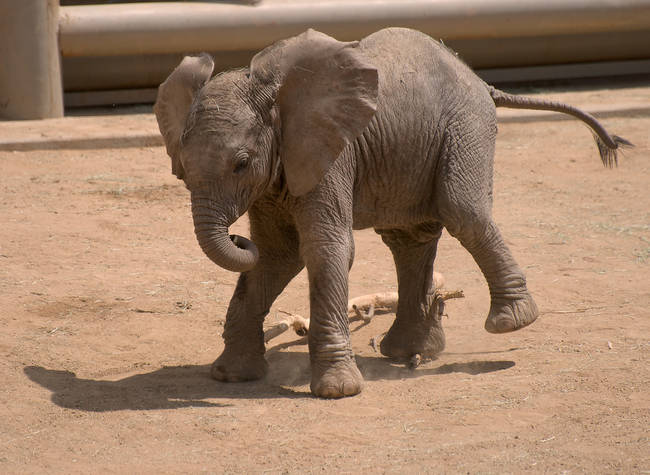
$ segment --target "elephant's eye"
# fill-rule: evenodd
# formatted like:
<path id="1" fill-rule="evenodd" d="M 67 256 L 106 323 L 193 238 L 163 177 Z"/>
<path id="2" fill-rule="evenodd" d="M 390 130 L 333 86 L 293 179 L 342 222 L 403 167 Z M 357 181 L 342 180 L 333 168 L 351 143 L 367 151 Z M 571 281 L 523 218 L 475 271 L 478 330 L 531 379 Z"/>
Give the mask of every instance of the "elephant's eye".
<path id="1" fill-rule="evenodd" d="M 249 162 L 249 155 L 245 152 L 239 152 L 235 158 L 235 162 L 234 173 L 239 174 L 243 172 L 248 166 Z"/>

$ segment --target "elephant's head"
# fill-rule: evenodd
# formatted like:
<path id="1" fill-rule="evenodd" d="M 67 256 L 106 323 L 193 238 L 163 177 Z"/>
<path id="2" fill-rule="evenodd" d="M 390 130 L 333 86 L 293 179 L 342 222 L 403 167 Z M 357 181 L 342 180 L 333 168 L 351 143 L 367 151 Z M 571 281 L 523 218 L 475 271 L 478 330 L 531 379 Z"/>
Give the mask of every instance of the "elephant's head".
<path id="1" fill-rule="evenodd" d="M 252 60 L 249 69 L 229 71 L 210 79 L 214 65 L 210 56 L 186 57 L 160 87 L 154 110 L 172 162 L 172 171 L 191 190 L 192 210 L 197 238 L 205 254 L 217 264 L 229 270 L 243 272 L 255 266 L 259 255 L 253 242 L 239 236 L 229 237 L 228 228 L 271 185 L 286 184 L 291 195 L 302 196 L 315 187 L 348 143 L 356 138 L 366 128 L 376 109 L 378 73 L 360 53 L 357 42 L 344 43 L 311 29 L 301 35 L 276 43 L 257 54 Z"/>

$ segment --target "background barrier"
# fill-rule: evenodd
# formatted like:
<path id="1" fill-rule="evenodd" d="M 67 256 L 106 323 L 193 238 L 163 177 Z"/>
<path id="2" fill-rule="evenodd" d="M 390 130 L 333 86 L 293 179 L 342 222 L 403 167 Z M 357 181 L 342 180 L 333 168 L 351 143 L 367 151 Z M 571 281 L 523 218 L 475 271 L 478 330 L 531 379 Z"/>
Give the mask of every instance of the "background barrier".
<path id="1" fill-rule="evenodd" d="M 63 116 L 63 104 L 57 34 L 59 15 L 59 0 L 0 0 L 0 118 L 11 119 L 37 119 Z"/>
<path id="2" fill-rule="evenodd" d="M 372 0 L 322 0 L 316 3 L 305 0 L 265 0 L 256 5 L 197 2 L 120 3 L 107 5 L 64 6 L 60 8 L 58 47 L 62 57 L 62 79 L 67 106 L 121 103 L 153 102 L 156 89 L 184 55 L 206 51 L 214 55 L 217 70 L 247 65 L 253 54 L 278 39 L 294 35 L 312 27 L 342 40 L 358 39 L 385 26 L 402 26 L 418 29 L 435 38 L 442 39 L 489 82 L 607 75 L 650 74 L 650 0 Z M 11 4 L 54 4 L 54 0 L 0 0 L 0 15 Z"/>

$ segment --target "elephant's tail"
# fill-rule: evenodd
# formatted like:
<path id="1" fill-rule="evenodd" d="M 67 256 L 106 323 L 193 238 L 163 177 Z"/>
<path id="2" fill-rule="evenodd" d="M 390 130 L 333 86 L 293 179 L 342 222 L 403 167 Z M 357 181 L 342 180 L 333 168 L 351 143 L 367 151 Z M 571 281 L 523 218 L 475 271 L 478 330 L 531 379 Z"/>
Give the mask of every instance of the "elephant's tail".
<path id="1" fill-rule="evenodd" d="M 604 165 L 610 168 L 617 164 L 617 152 L 619 148 L 626 147 L 631 147 L 634 145 L 625 139 L 616 135 L 610 135 L 598 120 L 590 114 L 570 105 L 558 102 L 513 95 L 504 92 L 491 86 L 487 86 L 496 107 L 555 111 L 571 115 L 586 123 L 592 129 L 599 151 L 601 159 Z"/>

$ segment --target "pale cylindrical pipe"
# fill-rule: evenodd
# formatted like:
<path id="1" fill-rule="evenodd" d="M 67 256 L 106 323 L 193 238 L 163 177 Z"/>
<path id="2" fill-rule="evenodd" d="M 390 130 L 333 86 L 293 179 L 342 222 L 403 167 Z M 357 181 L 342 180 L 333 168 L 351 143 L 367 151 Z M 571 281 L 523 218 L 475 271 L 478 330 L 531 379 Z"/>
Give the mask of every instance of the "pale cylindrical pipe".
<path id="1" fill-rule="evenodd" d="M 57 37 L 59 16 L 59 0 L 0 0 L 0 57 L 2 61 L 0 68 L 0 118 L 9 119 L 37 119 L 59 117 L 63 116 L 63 98 Z"/>
<path id="2" fill-rule="evenodd" d="M 605 61 L 632 61 L 650 58 L 650 29 L 644 32 L 623 32 L 579 35 L 564 35 L 549 37 L 536 37 L 489 39 L 449 40 L 445 43 L 459 53 L 460 57 L 475 69 L 523 67 L 573 63 L 593 63 Z M 64 86 L 66 92 L 157 87 L 182 60 L 183 54 L 174 54 L 95 57 L 63 57 Z M 216 71 L 247 66 L 256 51 L 209 51 L 214 57 Z M 621 68 L 617 73 L 622 75 L 635 73 Z M 647 64 L 642 72 L 637 70 L 636 74 L 647 73 Z M 185 53 L 200 53 L 200 49 Z"/>
<path id="3" fill-rule="evenodd" d="M 185 2 L 79 6 L 62 8 L 60 45 L 63 56 L 101 56 L 176 53 L 201 50 L 215 51 L 254 50 L 259 49 L 279 39 L 298 34 L 308 28 L 320 30 L 341 40 L 357 39 L 386 26 L 400 26 L 418 29 L 437 38 L 454 39 L 522 37 L 621 31 L 642 31 L 650 28 L 650 0 L 471 0 L 411 0 L 395 1 L 373 0 L 346 2 L 292 3 L 264 3 L 254 6 Z"/>

